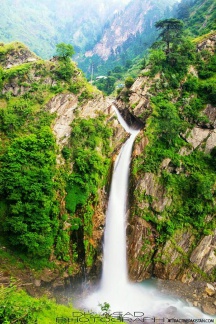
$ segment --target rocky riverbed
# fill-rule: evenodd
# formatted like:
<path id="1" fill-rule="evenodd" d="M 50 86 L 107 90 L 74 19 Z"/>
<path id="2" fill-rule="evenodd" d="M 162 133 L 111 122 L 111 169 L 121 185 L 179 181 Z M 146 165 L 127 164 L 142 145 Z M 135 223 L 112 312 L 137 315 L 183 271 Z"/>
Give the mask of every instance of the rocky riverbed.
<path id="1" fill-rule="evenodd" d="M 197 307 L 202 310 L 203 313 L 216 317 L 216 283 L 209 283 L 198 281 L 194 281 L 190 283 L 186 284 L 179 281 L 162 280 L 158 279 L 157 284 L 159 290 L 163 293 L 167 294 L 184 299 L 188 304 L 192 306 Z"/>

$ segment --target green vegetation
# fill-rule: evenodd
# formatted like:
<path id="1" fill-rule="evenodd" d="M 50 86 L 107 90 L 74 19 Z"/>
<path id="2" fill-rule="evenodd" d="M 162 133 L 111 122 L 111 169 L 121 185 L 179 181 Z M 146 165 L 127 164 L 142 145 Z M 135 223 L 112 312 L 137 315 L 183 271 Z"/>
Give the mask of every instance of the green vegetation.
<path id="1" fill-rule="evenodd" d="M 134 82 L 135 81 L 132 77 L 128 77 L 125 81 L 125 84 L 126 88 L 130 88 Z"/>
<path id="2" fill-rule="evenodd" d="M 101 306 L 101 310 L 102 314 L 98 315 L 91 313 L 85 315 L 70 304 L 64 305 L 57 304 L 54 300 L 50 300 L 46 297 L 36 298 L 30 297 L 27 293 L 13 285 L 8 286 L 10 287 L 0 287 L 0 322 L 3 324 L 10 324 L 14 323 L 21 324 L 52 324 L 58 322 L 76 321 L 81 315 L 83 319 L 91 321 L 95 323 L 100 323 L 106 321 L 106 318 L 109 311 L 110 305 L 106 302 Z M 112 323 L 117 323 L 120 322 L 116 319 L 112 318 Z"/>
<path id="3" fill-rule="evenodd" d="M 123 43 L 111 49 L 108 59 L 104 60 L 96 54 L 90 57 L 86 57 L 84 56 L 79 58 L 79 66 L 86 74 L 89 79 L 92 71 L 89 67 L 93 65 L 94 69 L 94 74 L 97 76 L 113 76 L 117 80 L 115 85 L 117 88 L 119 83 L 121 85 L 128 76 L 137 77 L 143 65 L 143 58 L 146 54 L 149 47 L 157 39 L 157 32 L 152 26 L 157 20 L 170 17 L 171 11 L 172 1 L 159 2 L 151 1 L 151 8 L 146 9 L 142 19 L 140 10 L 142 10 L 138 1 L 134 2 L 133 9 L 130 4 L 121 15 L 117 14 L 111 22 L 111 26 L 116 26 L 119 24 L 121 27 L 121 32 L 124 33 L 129 31 L 130 35 Z M 135 34 L 129 25 L 129 30 L 126 23 L 125 23 L 129 16 L 131 16 L 131 22 L 135 24 L 139 21 L 142 26 Z M 113 32 L 109 27 L 104 29 L 106 33 L 106 38 L 111 39 L 113 38 Z M 122 69 L 120 78 L 114 75 L 116 74 L 115 70 L 120 68 Z M 108 46 L 105 42 L 107 49 L 109 45 Z"/>
<path id="4" fill-rule="evenodd" d="M 38 133 L 24 136 L 26 137 L 15 138 L 5 151 L 1 159 L 0 190 L 5 202 L 8 206 L 3 219 L 3 231 L 8 235 L 10 244 L 16 247 L 22 251 L 27 252 L 33 256 L 48 257 L 54 242 L 54 238 L 56 234 L 58 208 L 55 204 L 55 193 L 53 180 L 55 173 L 54 139 L 50 129 L 46 127 L 42 127 Z"/>
<path id="5" fill-rule="evenodd" d="M 8 250 L 13 249 L 15 257 L 19 257 L 24 263 L 18 262 L 19 268 L 25 264 L 37 270 L 44 267 L 57 267 L 71 275 L 80 272 L 80 264 L 90 267 L 94 264 L 97 253 L 93 236 L 94 225 L 93 220 L 99 209 L 99 192 L 108 182 L 111 160 L 111 145 L 112 131 L 104 116 L 99 114 L 93 118 L 79 118 L 79 108 L 97 92 L 83 77 L 82 73 L 70 59 L 75 49 L 69 44 L 59 43 L 56 48 L 57 57 L 47 62 L 36 58 L 27 60 L 32 54 L 20 43 L 6 45 L 0 44 L 0 195 L 0 244 Z M 147 116 L 145 134 L 149 142 L 142 154 L 134 158 L 132 170 L 134 182 L 148 172 L 154 174 L 158 187 L 168 199 L 166 207 L 161 209 L 156 204 L 158 197 L 148 195 L 137 187 L 134 193 L 135 206 L 133 213 L 142 217 L 153 224 L 159 234 L 157 241 L 158 246 L 164 243 L 183 227 L 192 229 L 197 241 L 204 235 L 210 235 L 215 227 L 215 185 L 216 181 L 215 148 L 208 154 L 204 152 L 204 144 L 192 149 L 187 137 L 193 127 L 198 126 L 213 129 L 212 123 L 203 112 L 207 104 L 215 105 L 216 91 L 215 65 L 216 61 L 214 52 L 196 48 L 197 44 L 214 34 L 211 33 L 193 40 L 184 29 L 182 21 L 177 19 L 165 19 L 156 23 L 156 28 L 160 30 L 160 39 L 150 49 L 148 57 L 143 57 L 143 51 L 148 47 L 143 45 L 142 35 L 136 35 L 137 42 L 134 50 L 130 50 L 129 42 L 125 46 L 126 52 L 117 63 L 108 61 L 106 68 L 94 57 L 91 62 L 96 69 L 95 73 L 106 72 L 94 83 L 106 94 L 112 94 L 116 87 L 124 88 L 122 94 L 125 105 L 129 103 L 130 89 L 139 70 L 148 67 L 143 73 L 151 87 L 148 91 L 148 98 L 151 106 L 148 111 L 142 111 L 140 117 Z M 55 114 L 50 114 L 47 103 L 58 94 L 74 93 L 78 103 L 74 113 L 76 117 L 71 124 L 72 131 L 68 142 L 62 147 L 58 147 L 52 130 Z M 9 321 L 21 321 L 26 315 L 26 323 L 34 320 L 34 311 L 41 310 L 39 300 L 37 305 L 29 299 L 29 312 L 21 313 L 20 306 L 17 306 L 19 318 L 10 318 L 13 308 L 8 308 L 3 315 Z M 189 16 L 196 20 L 200 9 L 195 6 L 193 11 L 187 5 L 187 1 L 183 1 L 179 8 L 179 15 L 190 29 Z M 28 299 L 25 294 L 10 287 L 11 291 L 4 290 L 0 295 L 4 296 L 8 292 L 8 298 Z M 203 23 L 208 30 L 214 25 L 207 17 Z M 156 36 L 156 30 L 147 30 L 149 37 L 146 41 L 150 43 L 152 35 Z M 151 243 L 145 241 L 142 248 L 147 250 Z M 143 256 L 142 261 L 149 265 L 150 258 Z M 214 7 L 212 2 L 208 12 L 210 17 Z M 24 57 L 25 64 L 16 60 L 20 57 Z M 201 7 L 205 9 L 205 2 L 198 1 Z M 169 159 L 166 166 L 161 167 L 165 159 Z M 129 107 L 135 109 L 139 101 Z M 139 207 L 141 202 L 146 203 L 144 208 Z M 6 254 L 1 251 L 1 255 L 6 258 Z M 202 35 L 201 29 L 196 35 Z M 8 64 L 11 60 L 16 63 Z"/>
<path id="6" fill-rule="evenodd" d="M 60 59 L 67 60 L 72 57 L 75 53 L 74 49 L 72 45 L 63 43 L 60 43 L 56 45 L 56 51 L 57 55 Z"/>
<path id="7" fill-rule="evenodd" d="M 194 36 L 203 35 L 208 33 L 216 29 L 215 21 L 216 17 L 216 5 L 214 0 L 195 0 L 197 1 L 191 0 L 182 0 L 178 7 L 177 18 L 183 19 L 190 34 Z"/>
<path id="8" fill-rule="evenodd" d="M 194 36 L 203 35 L 216 29 L 215 22 L 216 9 L 214 0 L 200 0 L 196 1 L 192 0 L 182 0 L 173 11 L 174 18 L 160 20 L 156 23 L 157 28 L 161 37 L 160 41 L 154 43 L 151 53 L 152 59 L 154 55 L 154 70 L 159 72 L 160 62 L 164 60 L 168 53 L 170 61 L 173 62 L 172 67 L 177 66 L 186 72 L 188 59 L 187 53 L 191 53 L 191 47 L 194 43 L 188 43 L 188 38 L 182 36 L 181 32 L 183 27 L 183 21 L 186 28 L 186 34 Z M 94 56 L 90 59 L 86 58 L 84 63 L 80 59 L 80 65 L 82 69 L 86 70 L 89 65 L 94 66 L 94 72 L 98 75 L 104 75 L 108 79 L 95 79 L 95 85 L 107 95 L 120 91 L 125 80 L 129 77 L 135 78 L 140 74 L 140 69 L 144 69 L 147 63 L 146 61 L 149 48 L 154 40 L 156 40 L 157 34 L 154 28 L 150 28 L 151 23 L 145 25 L 145 33 L 137 34 L 135 39 L 129 41 L 124 44 L 122 49 L 123 55 L 118 54 L 112 56 L 104 63 L 98 56 Z M 155 46 L 162 45 L 167 47 L 167 51 L 154 51 Z M 180 51 L 176 51 L 175 44 L 178 44 L 178 41 L 186 43 L 184 47 L 182 46 Z M 164 13 L 165 17 L 170 17 L 170 11 Z M 147 15 L 146 19 L 153 14 L 150 10 Z M 170 47 L 173 42 L 175 55 Z M 164 5 L 160 4 L 161 8 Z M 157 16 L 161 19 L 162 17 Z"/>
<path id="9" fill-rule="evenodd" d="M 166 48 L 165 52 L 167 56 L 171 51 L 170 45 L 173 43 L 176 43 L 181 36 L 181 32 L 183 28 L 183 22 L 177 19 L 171 18 L 172 19 L 167 19 L 159 21 L 155 23 L 155 27 L 159 30 L 161 30 L 160 34 L 159 32 L 159 37 L 160 37 L 162 42 L 166 43 Z"/>
<path id="10" fill-rule="evenodd" d="M 177 231 L 188 227 L 196 237 L 196 243 L 205 235 L 211 235 L 215 227 L 215 199 L 216 195 L 215 186 L 216 182 L 214 149 L 209 153 L 204 152 L 204 144 L 199 146 L 195 150 L 187 141 L 187 135 L 194 126 L 212 129 L 213 125 L 203 112 L 207 104 L 215 105 L 216 90 L 215 65 L 215 54 L 205 50 L 197 51 L 195 45 L 199 40 L 193 41 L 187 37 L 182 29 L 178 36 L 170 37 L 166 30 L 167 20 L 165 26 L 163 21 L 159 22 L 162 29 L 162 40 L 153 45 L 149 57 L 149 65 L 150 69 L 147 75 L 152 85 L 150 90 L 153 113 L 147 120 L 145 134 L 148 138 L 149 142 L 142 154 L 134 159 L 132 172 L 134 181 L 143 177 L 146 172 L 154 174 L 155 184 L 163 196 L 168 198 L 170 202 L 163 208 L 158 207 L 157 203 L 158 199 L 137 188 L 134 193 L 133 214 L 142 217 L 154 225 L 159 234 L 157 241 L 159 246 L 163 245 L 168 239 L 172 238 Z M 157 73 L 161 77 L 152 81 L 152 79 Z M 140 208 L 140 203 L 146 203 L 146 208 Z M 212 35 L 205 35 L 205 39 Z M 167 161 L 167 166 L 162 164 Z"/>
<path id="11" fill-rule="evenodd" d="M 20 64 L 7 69 L 0 68 L 0 84 L 2 91 L 0 99 L 0 133 L 1 137 L 0 146 L 0 220 L 3 225 L 0 231 L 1 237 L 0 242 L 10 248 L 29 265 L 38 269 L 45 266 L 50 266 L 49 259 L 52 252 L 54 258 L 70 264 L 71 273 L 77 270 L 77 264 L 79 257 L 79 248 L 76 234 L 71 241 L 71 231 L 77 231 L 84 220 L 85 233 L 90 231 L 93 209 L 92 204 L 96 205 L 96 187 L 105 183 L 105 174 L 108 168 L 109 139 L 111 132 L 106 128 L 104 118 L 83 122 L 79 119 L 74 125 L 73 135 L 76 140 L 72 138 L 70 146 L 62 148 L 62 154 L 66 163 L 62 166 L 55 164 L 59 153 L 55 138 L 51 128 L 56 114 L 51 114 L 47 108 L 47 104 L 57 93 L 74 93 L 78 99 L 78 107 L 98 92 L 83 77 L 80 71 L 69 58 L 73 53 L 72 45 L 58 44 L 57 49 L 59 57 L 51 62 L 47 62 L 37 59 L 32 62 Z M 0 46 L 2 67 L 6 64 L 8 55 L 16 60 L 19 56 L 27 56 L 32 55 L 21 43 Z M 65 197 L 66 188 L 69 188 L 69 196 L 72 191 L 74 206 L 71 219 L 66 209 L 61 207 L 61 202 Z M 80 205 L 78 191 L 81 196 L 83 189 L 83 220 L 75 215 L 76 209 Z M 72 154 L 75 161 L 74 168 L 77 177 L 73 178 L 73 174 L 67 179 L 67 173 L 71 173 L 71 158 Z M 86 178 L 89 186 L 84 190 L 80 183 L 85 183 Z M 86 133 L 81 131 L 77 133 L 79 122 L 81 129 L 86 127 Z M 88 131 L 92 131 L 92 137 L 87 139 Z M 94 151 L 97 147 L 101 149 L 101 153 Z M 32 256 L 35 262 L 27 262 Z M 84 143 L 79 149 L 77 143 Z M 91 174 L 91 167 L 96 171 Z M 90 257 L 86 252 L 86 258 Z M 66 229 L 64 223 L 68 224 Z M 86 150 L 82 151 L 86 145 Z"/>
<path id="12" fill-rule="evenodd" d="M 104 116 L 100 116 L 93 119 L 84 119 L 78 118 L 73 121 L 70 145 L 69 147 L 64 147 L 62 154 L 66 157 L 67 162 L 73 161 L 73 172 L 68 176 L 67 185 L 66 207 L 72 218 L 77 211 L 76 219 L 77 229 L 81 226 L 83 226 L 84 239 L 84 246 L 86 258 L 86 262 L 89 267 L 92 264 L 95 251 L 89 243 L 89 239 L 91 238 L 93 226 L 92 217 L 98 202 L 98 190 L 104 186 L 107 182 L 108 173 L 110 165 L 110 159 L 107 158 L 111 151 L 110 142 L 112 134 L 112 131 L 110 127 L 105 125 L 105 120 Z"/>
<path id="13" fill-rule="evenodd" d="M 52 324 L 56 322 L 56 318 L 61 317 L 66 317 L 71 318 L 72 311 L 76 311 L 72 306 L 68 306 L 58 305 L 53 301 L 49 300 L 45 297 L 37 299 L 37 298 L 30 297 L 27 293 L 22 290 L 18 290 L 16 286 L 11 285 L 11 286 L 6 288 L 2 287 L 0 289 L 0 320 L 2 324 L 15 323 L 24 324 L 31 324 L 35 323 L 42 324 Z"/>

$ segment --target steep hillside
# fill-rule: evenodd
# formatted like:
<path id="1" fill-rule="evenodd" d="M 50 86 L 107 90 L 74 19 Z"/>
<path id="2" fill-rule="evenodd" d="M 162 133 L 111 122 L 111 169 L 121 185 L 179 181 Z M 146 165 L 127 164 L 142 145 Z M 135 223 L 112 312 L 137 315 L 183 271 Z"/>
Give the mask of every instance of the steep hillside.
<path id="1" fill-rule="evenodd" d="M 177 18 L 183 19 L 187 27 L 192 35 L 195 36 L 202 35 L 216 29 L 215 21 L 216 17 L 216 5 L 214 0 L 196 0 L 198 1 L 190 0 L 182 0 L 177 7 L 176 14 Z"/>
<path id="2" fill-rule="evenodd" d="M 0 279 L 4 282 L 20 275 L 24 281 L 30 280 L 34 286 L 34 275 L 31 269 L 51 268 L 56 270 L 50 273 L 48 269 L 41 273 L 41 281 L 48 282 L 58 278 L 61 285 L 71 275 L 82 274 L 83 268 L 90 269 L 96 264 L 98 253 L 101 249 L 101 238 L 103 233 L 104 213 L 106 198 L 105 186 L 108 182 L 112 151 L 123 137 L 123 131 L 119 129 L 115 119 L 109 109 L 110 102 L 105 99 L 99 91 L 88 84 L 81 72 L 68 57 L 59 57 L 54 60 L 46 61 L 41 60 L 20 43 L 0 44 L 0 86 L 1 92 L 0 107 L 0 220 L 2 225 L 0 231 L 0 255 L 1 261 L 0 273 L 6 273 Z M 17 268 L 23 262 L 28 267 L 20 273 Z M 16 265 L 10 261 L 14 258 Z"/>
<path id="3" fill-rule="evenodd" d="M 75 48 L 77 52 L 86 50 L 94 45 L 101 33 L 105 23 L 111 18 L 114 13 L 124 7 L 126 1 L 111 0 L 108 4 L 106 1 L 92 0 L 86 5 L 86 0 L 74 1 L 75 0 L 53 1 L 48 0 L 42 1 L 40 0 L 36 2 L 32 0 L 27 1 L 7 0 L 3 0 L 1 3 L 0 41 L 6 42 L 15 41 L 22 41 L 33 51 L 40 56 L 44 58 L 51 58 L 55 53 L 55 44 L 62 42 L 71 43 Z"/>
<path id="4" fill-rule="evenodd" d="M 106 94 L 117 93 L 127 79 L 135 78 L 138 76 L 140 69 L 144 68 L 147 60 L 148 51 L 152 44 L 156 39 L 158 34 L 154 25 L 162 16 L 167 17 L 172 16 L 181 19 L 184 23 L 187 33 L 192 37 L 199 35 L 203 35 L 215 29 L 215 0 L 202 1 L 182 0 L 183 1 L 174 3 L 170 11 L 167 6 L 165 12 L 162 4 L 150 2 L 145 2 L 136 7 L 136 2 L 129 4 L 125 11 L 114 19 L 105 32 L 104 37 L 95 47 L 94 50 L 86 53 L 90 58 L 84 59 L 83 62 L 89 62 L 87 66 L 80 64 L 85 71 L 88 68 L 95 85 Z M 97 77 L 98 73 L 106 77 Z M 136 22 L 134 27 L 132 21 Z M 138 9 L 143 6 L 141 11 Z"/>
<path id="5" fill-rule="evenodd" d="M 131 87 L 126 88 L 122 91 L 117 99 L 116 104 L 126 117 L 128 111 L 145 123 L 145 128 L 140 134 L 135 146 L 132 169 L 131 186 L 131 199 L 130 216 L 128 228 L 128 257 L 130 277 L 134 280 L 140 281 L 153 275 L 163 279 L 176 279 L 189 283 L 196 279 L 215 281 L 215 268 L 216 264 L 215 247 L 216 234 L 215 229 L 215 188 L 216 184 L 215 167 L 215 157 L 216 137 L 215 133 L 216 113 L 216 89 L 215 50 L 216 34 L 214 32 L 192 41 L 188 39 L 174 37 L 168 53 L 164 45 L 151 51 L 148 67 L 141 72 L 140 76 Z M 208 302 L 210 313 L 215 314 L 215 309 L 212 298 Z"/>
<path id="6" fill-rule="evenodd" d="M 141 57 L 145 51 L 152 43 L 156 37 L 156 32 L 153 24 L 158 20 L 169 16 L 171 11 L 171 6 L 176 2 L 175 0 L 159 2 L 152 0 L 142 1 L 140 0 L 130 1 L 125 10 L 116 14 L 113 20 L 112 19 L 102 34 L 101 38 L 92 50 L 86 52 L 84 57 L 79 57 L 78 60 L 80 67 L 85 71 L 90 70 L 87 72 L 91 73 L 91 68 L 93 64 L 94 72 L 97 75 L 102 75 L 106 73 L 117 65 L 124 66 L 128 60 L 134 59 L 136 56 Z"/>

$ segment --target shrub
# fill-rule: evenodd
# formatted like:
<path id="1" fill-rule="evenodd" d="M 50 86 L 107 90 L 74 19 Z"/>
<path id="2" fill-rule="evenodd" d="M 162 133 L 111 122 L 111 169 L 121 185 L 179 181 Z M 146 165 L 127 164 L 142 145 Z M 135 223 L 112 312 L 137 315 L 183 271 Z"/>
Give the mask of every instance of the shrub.
<path id="1" fill-rule="evenodd" d="M 130 88 L 133 84 L 135 80 L 133 79 L 135 78 L 129 77 L 127 79 L 126 77 L 125 84 L 126 88 Z"/>

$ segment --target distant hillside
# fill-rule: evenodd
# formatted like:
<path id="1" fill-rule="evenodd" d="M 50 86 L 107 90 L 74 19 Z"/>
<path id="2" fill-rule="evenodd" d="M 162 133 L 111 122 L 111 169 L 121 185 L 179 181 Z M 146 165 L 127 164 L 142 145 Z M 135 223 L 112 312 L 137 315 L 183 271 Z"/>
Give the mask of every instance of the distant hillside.
<path id="1" fill-rule="evenodd" d="M 152 44 L 156 37 L 156 31 L 153 24 L 158 20 L 171 15 L 172 6 L 177 0 L 168 0 L 161 2 L 150 0 L 143 1 L 141 0 L 134 0 L 128 4 L 124 11 L 115 15 L 115 16 L 105 28 L 101 38 L 91 50 L 86 52 L 84 56 L 78 58 L 79 66 L 85 71 L 91 73 L 93 65 L 95 75 L 107 73 L 107 71 L 112 69 L 116 66 L 119 65 L 123 66 L 128 65 L 128 60 L 143 56 L 144 51 Z"/>
<path id="2" fill-rule="evenodd" d="M 136 5 L 139 1 L 131 3 L 128 5 L 123 14 L 116 17 L 111 25 L 106 31 L 101 42 L 96 45 L 92 51 L 85 54 L 92 57 L 84 58 L 80 65 L 85 72 L 87 68 L 91 68 L 91 73 L 93 70 L 95 77 L 99 74 L 107 76 L 107 79 L 94 79 L 95 84 L 101 90 L 108 94 L 121 88 L 124 83 L 124 80 L 131 77 L 135 78 L 139 75 L 140 70 L 144 68 L 148 59 L 148 50 L 157 37 L 156 29 L 154 25 L 156 21 L 161 19 L 162 10 L 164 7 L 164 17 L 168 17 L 171 15 L 183 21 L 186 34 L 192 37 L 201 36 L 216 29 L 215 27 L 216 5 L 215 0 L 184 0 L 177 2 L 172 6 L 172 13 L 168 8 L 150 1 L 149 2 L 141 3 L 146 10 L 140 10 L 141 6 Z M 124 41 L 125 33 L 127 36 L 131 30 L 131 35 L 128 36 L 128 40 Z M 132 21 L 136 19 L 137 23 L 133 26 Z M 121 41 L 122 45 L 117 46 Z M 144 29 L 140 33 L 140 28 Z M 119 23 L 122 19 L 122 25 Z M 132 26 L 130 31 L 129 25 Z M 113 37 L 111 31 L 111 30 L 113 30 Z M 143 20 L 143 26 L 141 23 Z"/>
<path id="3" fill-rule="evenodd" d="M 77 1 L 73 0 L 58 0 L 54 1 L 46 0 L 40 0 L 36 2 L 33 0 L 26 1 L 12 0 L 2 0 L 0 6 L 1 13 L 0 32 L 0 41 L 6 42 L 17 41 L 21 41 L 29 46 L 32 51 L 44 58 L 50 58 L 55 52 L 55 45 L 60 42 L 71 43 L 75 48 L 77 53 L 81 50 L 87 50 L 93 46 L 102 32 L 102 29 L 107 20 L 111 18 L 114 12 L 121 10 L 124 7 L 127 0 L 124 1 L 110 0 L 108 4 L 105 0 L 93 0 L 89 1 L 87 6 L 85 0 L 81 0 Z"/>

